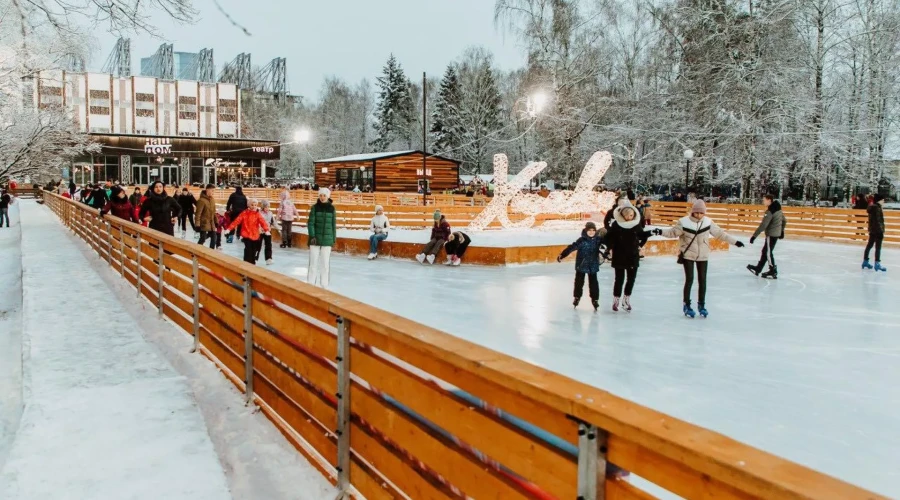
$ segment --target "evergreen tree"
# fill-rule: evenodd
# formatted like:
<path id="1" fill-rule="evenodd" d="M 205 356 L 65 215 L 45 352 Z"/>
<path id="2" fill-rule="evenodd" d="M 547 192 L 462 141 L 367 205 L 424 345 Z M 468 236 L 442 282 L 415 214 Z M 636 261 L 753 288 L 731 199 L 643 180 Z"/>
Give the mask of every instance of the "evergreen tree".
<path id="1" fill-rule="evenodd" d="M 501 116 L 501 103 L 502 99 L 496 80 L 492 56 L 482 49 L 475 49 L 468 52 L 460 69 L 462 95 L 458 129 L 462 132 L 463 145 L 456 156 L 466 162 L 469 168 L 479 173 L 491 171 L 492 157 L 497 132 L 502 129 Z"/>
<path id="2" fill-rule="evenodd" d="M 409 130 L 413 116 L 412 103 L 410 92 L 410 83 L 393 54 L 391 54 L 382 76 L 377 78 L 378 92 L 378 103 L 376 109 L 376 120 L 375 127 L 376 137 L 372 144 L 377 150 L 384 151 L 398 147 L 408 147 L 410 140 Z"/>
<path id="3" fill-rule="evenodd" d="M 449 64 L 442 79 L 438 96 L 433 114 L 433 124 L 430 131 L 432 135 L 432 142 L 436 153 L 451 151 L 463 144 L 463 132 L 459 115 L 462 105 L 462 93 L 458 74 L 454 64 Z"/>

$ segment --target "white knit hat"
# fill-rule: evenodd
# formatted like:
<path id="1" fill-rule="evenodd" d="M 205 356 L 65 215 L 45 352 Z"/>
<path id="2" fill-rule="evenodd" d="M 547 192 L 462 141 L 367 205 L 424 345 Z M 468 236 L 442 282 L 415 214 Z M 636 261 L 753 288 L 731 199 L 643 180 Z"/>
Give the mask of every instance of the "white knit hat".
<path id="1" fill-rule="evenodd" d="M 375 208 L 376 215 L 378 211 L 384 211 L 383 206 L 379 205 L 376 205 Z"/>
<path id="2" fill-rule="evenodd" d="M 320 196 L 324 194 L 327 198 L 330 198 L 331 193 L 330 189 L 329 189 L 325 187 L 320 188 L 320 189 L 318 193 L 319 195 Z"/>

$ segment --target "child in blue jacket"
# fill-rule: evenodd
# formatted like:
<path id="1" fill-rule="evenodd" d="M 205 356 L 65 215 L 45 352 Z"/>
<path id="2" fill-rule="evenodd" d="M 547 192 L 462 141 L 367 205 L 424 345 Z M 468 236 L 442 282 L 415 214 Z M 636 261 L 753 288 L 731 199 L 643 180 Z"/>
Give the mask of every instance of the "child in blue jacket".
<path id="1" fill-rule="evenodd" d="M 574 298 L 573 305 L 577 307 L 583 294 L 585 275 L 587 275 L 589 284 L 589 291 L 592 304 L 596 312 L 599 306 L 599 287 L 597 275 L 601 261 L 600 257 L 602 241 L 602 237 L 598 232 L 594 222 L 587 222 L 580 238 L 566 248 L 557 258 L 558 263 L 573 252 L 577 251 L 575 264 L 576 272 L 574 287 Z"/>

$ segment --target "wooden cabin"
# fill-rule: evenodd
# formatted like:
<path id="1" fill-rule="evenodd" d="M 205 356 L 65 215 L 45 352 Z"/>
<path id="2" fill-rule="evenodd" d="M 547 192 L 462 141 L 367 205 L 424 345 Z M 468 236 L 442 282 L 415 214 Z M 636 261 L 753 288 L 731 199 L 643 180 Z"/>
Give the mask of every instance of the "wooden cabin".
<path id="1" fill-rule="evenodd" d="M 425 180 L 433 194 L 448 189 L 455 189 L 458 185 L 460 161 L 434 155 L 427 155 L 424 151 L 411 150 L 405 151 L 359 154 L 319 160 L 315 162 L 315 183 L 322 187 L 340 184 L 349 185 L 351 190 L 357 184 L 362 191 L 366 185 L 371 186 L 373 191 L 382 192 L 418 192 L 420 186 Z M 425 168 L 423 173 L 423 156 L 425 160 Z"/>

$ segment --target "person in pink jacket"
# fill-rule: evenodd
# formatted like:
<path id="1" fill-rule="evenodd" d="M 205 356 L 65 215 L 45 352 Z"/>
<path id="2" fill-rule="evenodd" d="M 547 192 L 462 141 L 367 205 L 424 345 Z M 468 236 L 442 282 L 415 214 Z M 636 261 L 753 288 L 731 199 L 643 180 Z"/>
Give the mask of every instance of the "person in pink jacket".
<path id="1" fill-rule="evenodd" d="M 285 188 L 281 193 L 279 207 L 276 215 L 281 224 L 281 236 L 282 242 L 280 248 L 288 248 L 292 246 L 292 228 L 293 222 L 297 214 L 296 208 L 292 200 L 289 189 Z"/>

